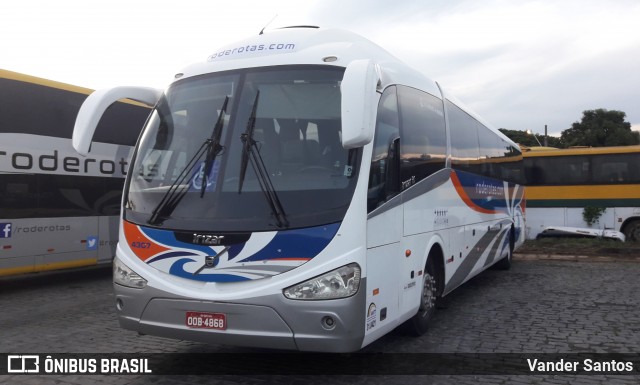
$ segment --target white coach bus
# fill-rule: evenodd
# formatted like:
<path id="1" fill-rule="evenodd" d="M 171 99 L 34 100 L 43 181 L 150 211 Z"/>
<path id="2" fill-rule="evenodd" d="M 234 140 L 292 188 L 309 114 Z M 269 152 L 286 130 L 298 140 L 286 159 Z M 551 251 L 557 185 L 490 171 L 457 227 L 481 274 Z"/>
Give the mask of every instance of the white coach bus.
<path id="1" fill-rule="evenodd" d="M 91 157 L 79 157 L 71 143 L 74 122 L 80 107 L 92 90 L 0 69 L 0 276 L 28 273 L 85 266 L 111 262 L 117 244 L 119 216 L 123 184 L 130 156 L 142 125 L 151 109 L 130 103 L 116 103 L 106 113 L 97 130 Z"/>
<path id="2" fill-rule="evenodd" d="M 518 146 L 445 93 L 439 86 L 367 40 L 348 32 L 307 27 L 294 27 L 271 31 L 216 51 L 204 62 L 185 68 L 165 91 L 127 87 L 102 90 L 89 96 L 77 118 L 73 141 L 78 152 L 87 155 L 94 127 L 104 108 L 123 97 L 156 104 L 137 145 L 125 185 L 119 243 L 114 264 L 115 299 L 120 326 L 141 333 L 213 343 L 300 350 L 342 352 L 358 350 L 405 322 L 417 335 L 425 332 L 437 300 L 493 264 L 508 269 L 514 249 L 524 240 L 524 207 L 520 150 Z"/>

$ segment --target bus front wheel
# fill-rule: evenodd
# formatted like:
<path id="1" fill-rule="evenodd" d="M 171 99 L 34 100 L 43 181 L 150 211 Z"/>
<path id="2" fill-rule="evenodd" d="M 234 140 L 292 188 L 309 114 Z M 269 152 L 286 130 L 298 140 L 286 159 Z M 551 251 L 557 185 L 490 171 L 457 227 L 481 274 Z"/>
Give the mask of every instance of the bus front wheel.
<path id="1" fill-rule="evenodd" d="M 438 299 L 438 287 L 436 266 L 434 262 L 435 257 L 431 256 L 428 260 L 422 282 L 422 288 L 420 300 L 420 305 L 417 314 L 407 321 L 405 328 L 406 331 L 413 335 L 420 336 L 427 332 L 428 324 L 436 310 L 436 302 Z"/>

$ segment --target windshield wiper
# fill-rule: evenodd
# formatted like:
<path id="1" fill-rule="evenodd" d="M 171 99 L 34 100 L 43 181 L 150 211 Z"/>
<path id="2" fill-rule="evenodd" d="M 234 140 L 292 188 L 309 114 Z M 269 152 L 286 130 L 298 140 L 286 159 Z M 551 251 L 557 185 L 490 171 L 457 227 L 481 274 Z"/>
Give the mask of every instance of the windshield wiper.
<path id="1" fill-rule="evenodd" d="M 207 177 L 217 156 L 224 148 L 220 143 L 221 135 L 228 102 L 229 96 L 226 97 L 213 130 L 211 137 L 205 140 L 200 147 L 165 193 L 160 201 L 153 211 L 147 223 L 153 225 L 160 223 L 160 218 L 165 217 L 173 212 L 188 190 L 188 186 L 183 184 L 199 160 L 206 151 L 207 155 L 203 169 L 202 179 L 201 196 L 202 199 L 206 188 Z"/>
<path id="2" fill-rule="evenodd" d="M 289 227 L 289 223 L 287 219 L 282 205 L 274 188 L 271 180 L 253 136 L 255 128 L 256 116 L 257 109 L 260 93 L 258 89 L 247 125 L 246 131 L 240 136 L 243 143 L 243 149 L 240 172 L 238 194 L 241 194 L 247 167 L 250 161 L 258 179 L 259 184 L 271 209 L 274 216 L 276 218 L 278 227 Z"/>
<path id="3" fill-rule="evenodd" d="M 222 151 L 224 147 L 220 145 L 220 141 L 228 102 L 230 96 L 226 96 L 222 107 L 212 133 L 211 138 L 207 139 L 206 143 L 207 153 L 203 169 L 201 192 L 200 197 L 203 198 L 207 185 L 207 179 L 216 158 Z"/>

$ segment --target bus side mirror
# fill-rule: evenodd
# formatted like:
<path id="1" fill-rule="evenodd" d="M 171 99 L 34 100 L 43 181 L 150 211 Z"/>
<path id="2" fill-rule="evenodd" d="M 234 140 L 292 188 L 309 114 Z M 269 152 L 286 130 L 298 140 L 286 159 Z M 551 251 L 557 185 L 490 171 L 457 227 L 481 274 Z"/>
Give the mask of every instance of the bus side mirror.
<path id="1" fill-rule="evenodd" d="M 72 144 L 75 150 L 80 154 L 84 156 L 88 154 L 95 131 L 100 119 L 108 107 L 115 102 L 121 99 L 131 99 L 152 106 L 154 106 L 162 94 L 162 90 L 145 87 L 115 87 L 95 91 L 85 100 L 80 109 L 75 122 L 72 139 Z"/>
<path id="2" fill-rule="evenodd" d="M 360 147 L 365 145 L 371 142 L 373 138 L 377 107 L 380 95 L 377 92 L 377 87 L 380 79 L 374 64 L 371 60 L 357 60 L 350 63 L 346 68 L 341 85 L 342 142 L 343 148 L 348 149 Z"/>

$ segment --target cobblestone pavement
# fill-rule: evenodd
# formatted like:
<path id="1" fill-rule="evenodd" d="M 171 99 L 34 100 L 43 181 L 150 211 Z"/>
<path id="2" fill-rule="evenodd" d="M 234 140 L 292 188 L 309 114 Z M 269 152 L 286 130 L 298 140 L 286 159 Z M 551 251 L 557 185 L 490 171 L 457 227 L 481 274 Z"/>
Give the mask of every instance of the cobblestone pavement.
<path id="1" fill-rule="evenodd" d="M 543 260 L 521 259 L 516 261 L 510 271 L 488 270 L 461 287 L 443 301 L 443 308 L 436 313 L 429 331 L 420 338 L 406 336 L 396 330 L 366 348 L 365 352 L 402 353 L 585 353 L 640 353 L 640 262 Z M 115 317 L 110 270 L 106 268 L 0 280 L 0 353 L 174 353 L 243 352 L 252 350 L 143 336 L 120 329 Z M 253 384 L 286 383 L 311 385 L 316 384 L 412 384 L 417 383 L 450 384 L 635 384 L 640 382 L 640 376 L 582 375 L 380 376 L 168 376 L 146 375 L 111 376 L 85 375 L 52 376 L 14 375 L 0 377 L 0 383 L 15 384 L 223 384 Z"/>

